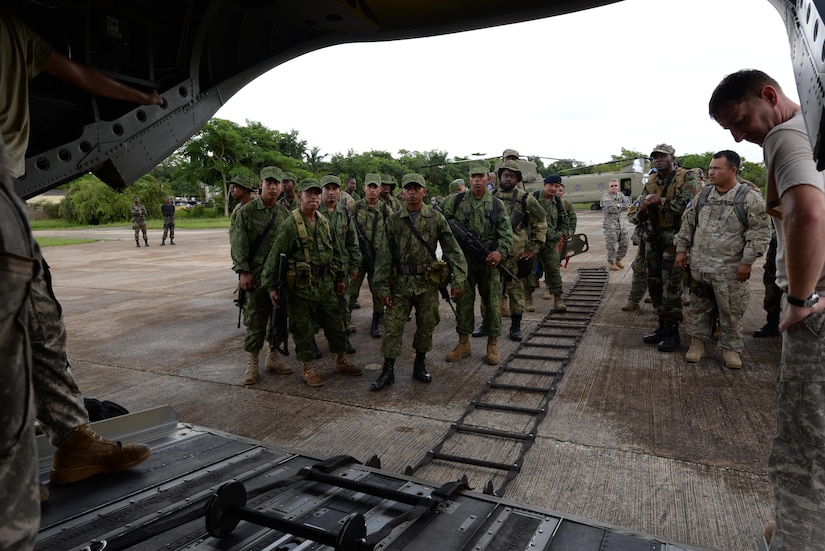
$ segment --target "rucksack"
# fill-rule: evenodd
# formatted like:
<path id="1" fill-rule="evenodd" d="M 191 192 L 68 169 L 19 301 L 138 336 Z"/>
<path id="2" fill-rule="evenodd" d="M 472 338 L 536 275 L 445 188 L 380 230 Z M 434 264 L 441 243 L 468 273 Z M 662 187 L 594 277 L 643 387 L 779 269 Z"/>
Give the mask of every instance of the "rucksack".
<path id="1" fill-rule="evenodd" d="M 747 195 L 751 191 L 749 186 L 745 184 L 741 184 L 732 201 L 724 200 L 719 201 L 719 204 L 726 205 L 733 204 L 735 212 L 740 223 L 743 227 L 747 227 L 748 223 L 747 217 L 747 213 L 745 209 L 745 199 Z M 699 194 L 696 201 L 695 214 L 695 224 L 698 224 L 700 210 L 707 202 L 711 190 L 714 189 L 713 186 L 706 186 Z"/>

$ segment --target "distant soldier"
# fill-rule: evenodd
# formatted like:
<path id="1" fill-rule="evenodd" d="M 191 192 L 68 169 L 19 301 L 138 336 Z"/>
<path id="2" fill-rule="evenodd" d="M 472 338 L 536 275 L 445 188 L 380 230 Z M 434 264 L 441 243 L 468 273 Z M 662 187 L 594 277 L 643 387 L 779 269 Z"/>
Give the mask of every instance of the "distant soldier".
<path id="1" fill-rule="evenodd" d="M 341 194 L 340 177 L 333 175 L 326 175 L 321 178 L 322 196 L 324 206 L 321 210 L 329 221 L 334 238 L 338 240 L 338 246 L 342 253 L 343 269 L 347 276 L 344 281 L 346 286 L 344 294 L 338 296 L 338 300 L 340 311 L 343 317 L 348 338 L 350 331 L 351 310 L 349 306 L 349 292 L 351 282 L 355 280 L 361 263 L 361 255 L 356 230 L 348 209 L 340 204 L 339 199 Z M 346 344 L 346 352 L 355 354 L 356 350 L 347 337 Z"/>
<path id="2" fill-rule="evenodd" d="M 370 255 L 362 255 L 362 261 L 355 280 L 350 287 L 349 306 L 351 312 L 357 300 L 365 277 L 367 277 L 373 303 L 373 312 L 370 333 L 373 338 L 380 338 L 384 334 L 380 326 L 383 321 L 384 315 L 384 306 L 375 288 L 374 271 L 378 253 L 381 248 L 381 243 L 385 238 L 386 221 L 392 212 L 391 208 L 385 203 L 379 200 L 380 186 L 380 174 L 366 174 L 364 186 L 365 198 L 354 203 L 350 208 L 354 222 L 365 239 Z M 371 266 L 367 265 L 369 260 L 373 261 Z"/>
<path id="3" fill-rule="evenodd" d="M 617 179 L 611 179 L 608 183 L 608 190 L 602 197 L 600 204 L 604 214 L 603 224 L 609 269 L 613 271 L 617 271 L 625 267 L 622 261 L 626 255 L 628 247 L 628 235 L 623 220 L 623 213 L 630 207 L 631 201 L 625 194 L 619 192 L 619 183 Z"/>
<path id="4" fill-rule="evenodd" d="M 737 369 L 743 367 L 739 354 L 743 348 L 742 322 L 750 297 L 749 281 L 753 264 L 759 256 L 763 255 L 771 239 L 771 227 L 762 196 L 742 183 L 738 183 L 736 176 L 741 160 L 736 152 L 725 150 L 714 154 L 709 169 L 709 180 L 713 187 L 702 192 L 685 210 L 680 231 L 675 237 L 676 253 L 675 263 L 682 270 L 690 269 L 692 296 L 687 319 L 688 333 L 691 337 L 690 348 L 685 357 L 687 362 L 698 363 L 704 356 L 706 342 L 711 338 L 717 308 L 721 331 L 719 346 L 723 351 L 723 361 L 728 368 Z"/>
<path id="5" fill-rule="evenodd" d="M 279 297 L 276 290 L 279 256 L 285 253 L 288 264 L 286 280 L 289 314 L 289 329 L 294 338 L 297 360 L 301 362 L 303 379 L 311 387 L 323 386 L 324 382 L 315 369 L 315 350 L 312 342 L 316 321 L 324 331 L 331 351 L 336 354 L 335 370 L 346 375 L 361 375 L 362 371 L 348 360 L 345 353 L 346 339 L 344 320 L 340 313 L 338 297 L 343 295 L 346 289 L 344 263 L 329 221 L 317 211 L 320 205 L 322 188 L 316 180 L 307 177 L 299 183 L 297 196 L 300 208 L 293 210 L 279 227 L 264 270 L 263 283 L 269 293 L 272 305 L 277 304 Z"/>
<path id="6" fill-rule="evenodd" d="M 236 175 L 231 178 L 229 185 L 229 190 L 232 197 L 238 201 L 232 211 L 231 217 L 234 217 L 235 214 L 242 206 L 258 196 L 257 187 L 252 178 L 244 175 Z"/>
<path id="7" fill-rule="evenodd" d="M 385 203 L 394 211 L 398 211 L 403 207 L 403 203 L 393 195 L 394 190 L 396 186 L 396 182 L 392 175 L 386 174 L 381 174 L 381 189 L 379 199 Z"/>
<path id="8" fill-rule="evenodd" d="M 457 323 L 456 330 L 459 336 L 459 344 L 445 357 L 449 363 L 471 356 L 471 348 L 469 338 L 474 326 L 474 301 L 477 288 L 482 305 L 482 331 L 487 337 L 486 363 L 496 366 L 500 361 L 500 357 L 497 339 L 501 332 L 501 315 L 498 307 L 501 295 L 501 278 L 497 268 L 507 257 L 513 245 L 513 235 L 511 226 L 502 202 L 487 189 L 488 177 L 488 166 L 484 163 L 472 163 L 469 170 L 471 189 L 463 194 L 457 194 L 449 201 L 445 202 L 444 214 L 447 219 L 454 218 L 477 237 L 491 252 L 485 259 L 481 260 L 465 253 L 468 270 L 467 285 L 457 303 Z"/>
<path id="9" fill-rule="evenodd" d="M 170 241 L 170 245 L 175 245 L 174 240 L 175 218 L 175 206 L 172 202 L 172 197 L 166 197 L 165 202 L 161 207 L 163 218 L 163 233 L 161 246 L 165 246 L 165 241 L 168 235 Z"/>
<path id="10" fill-rule="evenodd" d="M 371 384 L 371 390 L 380 390 L 394 381 L 394 367 L 396 358 L 401 354 L 404 327 L 411 310 L 415 308 L 416 330 L 412 346 L 416 352 L 413 369 L 413 378 L 428 383 L 432 380 L 425 366 L 425 356 L 432 348 L 432 334 L 439 321 L 439 286 L 446 285 L 449 275 L 447 267 L 452 274 L 452 299 L 459 299 L 468 273 L 463 254 L 444 216 L 422 202 L 427 191 L 424 177 L 413 172 L 402 177 L 402 186 L 405 190 L 405 204 L 402 210 L 390 215 L 387 222 L 386 239 L 382 243 L 377 259 L 375 288 L 387 310 L 386 333 L 382 342 L 383 368 L 379 378 Z M 438 262 L 436 250 L 440 244 L 444 261 Z"/>
<path id="11" fill-rule="evenodd" d="M 288 212 L 298 207 L 298 204 L 295 193 L 296 176 L 290 172 L 283 172 L 283 181 L 282 179 L 283 194 L 279 201 Z"/>
<path id="12" fill-rule="evenodd" d="M 146 208 L 141 204 L 139 197 L 135 196 L 133 199 L 133 204 L 131 208 L 132 220 L 135 239 L 136 247 L 140 248 L 139 239 L 139 233 L 142 232 L 143 239 L 146 247 L 149 247 L 147 236 L 146 216 L 148 215 Z"/>
<path id="13" fill-rule="evenodd" d="M 544 189 L 542 194 L 538 197 L 538 201 L 544 210 L 546 215 L 547 234 L 538 254 L 540 263 L 545 275 L 545 292 L 542 300 L 554 300 L 554 311 L 564 312 L 568 309 L 563 301 L 563 290 L 560 269 L 560 257 L 558 245 L 563 235 L 572 235 L 569 220 L 562 199 L 557 193 L 562 180 L 559 175 L 551 174 L 544 178 Z M 533 193 L 538 196 L 538 191 Z"/>
<path id="14" fill-rule="evenodd" d="M 511 317 L 510 339 L 517 341 L 522 341 L 521 322 L 525 305 L 524 280 L 535 271 L 535 257 L 545 242 L 547 231 L 546 213 L 534 196 L 516 187 L 522 180 L 522 173 L 516 161 L 508 160 L 498 169 L 499 188 L 493 193 L 504 205 L 511 224 L 513 236 L 513 244 L 505 261 L 505 265 L 521 279 L 517 280 L 506 279 L 504 284 L 509 300 L 509 309 Z"/>
<path id="15" fill-rule="evenodd" d="M 360 195 L 357 188 L 357 179 L 353 176 L 347 177 L 345 192 L 355 201 L 361 199 Z"/>
<path id="16" fill-rule="evenodd" d="M 659 350 L 665 352 L 676 350 L 680 345 L 679 324 L 682 320 L 682 284 L 683 270 L 674 264 L 676 252 L 673 240 L 680 227 L 683 212 L 700 188 L 695 172 L 674 166 L 675 148 L 666 144 L 658 144 L 651 154 L 657 172 L 651 175 L 645 186 L 645 196 L 639 205 L 637 217 L 644 226 L 644 238 L 646 242 L 646 262 L 648 273 L 648 288 L 660 322 L 657 329 L 643 338 L 645 343 L 656 344 Z"/>
<path id="17" fill-rule="evenodd" d="M 278 228 L 289 217 L 289 212 L 277 202 L 281 189 L 281 171 L 276 167 L 269 166 L 262 169 L 260 174 L 262 194 L 241 207 L 231 218 L 230 241 L 233 270 L 239 274 L 240 288 L 247 293 L 243 309 L 245 332 L 244 349 L 247 353 L 247 365 L 243 377 L 243 384 L 252 385 L 258 381 L 260 352 L 267 335 L 267 325 L 270 320 L 272 305 L 266 288 L 262 282 L 262 273 Z M 285 364 L 276 350 L 268 350 L 265 365 L 266 371 L 282 374 L 292 373 L 292 368 Z"/>

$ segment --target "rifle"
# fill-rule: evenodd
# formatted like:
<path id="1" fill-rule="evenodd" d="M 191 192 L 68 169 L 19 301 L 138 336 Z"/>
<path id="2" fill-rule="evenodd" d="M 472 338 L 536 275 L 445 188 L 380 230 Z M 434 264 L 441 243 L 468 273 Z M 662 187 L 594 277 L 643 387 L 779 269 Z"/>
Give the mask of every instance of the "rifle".
<path id="1" fill-rule="evenodd" d="M 275 288 L 278 295 L 278 304 L 272 308 L 269 341 L 269 346 L 271 351 L 277 349 L 283 356 L 288 356 L 288 337 L 287 290 L 286 281 L 287 261 L 285 253 L 279 254 L 278 275 Z M 277 345 L 282 343 L 282 348 Z"/>
<path id="2" fill-rule="evenodd" d="M 367 272 L 372 273 L 374 272 L 375 264 L 375 260 L 371 246 L 360 226 L 356 217 L 355 224 L 359 246 L 362 256 L 362 264 L 365 268 Z"/>
<path id="3" fill-rule="evenodd" d="M 477 236 L 466 228 L 463 224 L 453 217 L 445 217 L 456 239 L 465 253 L 470 255 L 480 261 L 484 262 L 491 252 L 481 241 Z M 498 263 L 497 269 L 511 279 L 517 281 L 519 278 L 502 263 Z M 440 206 L 436 205 L 432 208 L 444 215 Z"/>
<path id="4" fill-rule="evenodd" d="M 235 303 L 238 308 L 238 320 L 237 327 L 240 328 L 244 302 L 245 302 L 246 291 L 241 288 L 240 283 L 240 273 L 239 276 L 239 283 L 237 289 L 236 288 L 237 298 L 235 299 Z"/>

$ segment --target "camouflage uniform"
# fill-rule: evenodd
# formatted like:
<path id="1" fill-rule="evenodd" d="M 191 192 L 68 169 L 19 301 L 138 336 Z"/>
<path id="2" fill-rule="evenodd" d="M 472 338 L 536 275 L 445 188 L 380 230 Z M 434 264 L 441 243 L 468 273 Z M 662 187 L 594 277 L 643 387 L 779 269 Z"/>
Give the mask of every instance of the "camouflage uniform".
<path id="1" fill-rule="evenodd" d="M 146 217 L 148 214 L 146 209 L 143 205 L 137 204 L 133 204 L 131 208 L 133 226 L 135 241 L 138 242 L 139 238 L 139 233 L 142 232 L 143 238 L 146 243 L 147 237 Z"/>
<path id="2" fill-rule="evenodd" d="M 234 272 L 250 272 L 253 278 L 255 289 L 247 292 L 243 309 L 244 323 L 247 329 L 244 344 L 244 351 L 255 353 L 261 350 L 267 334 L 267 324 L 271 318 L 272 305 L 268 292 L 262 281 L 262 271 L 279 228 L 289 216 L 289 211 L 278 203 L 272 208 L 266 206 L 261 197 L 256 197 L 238 210 L 231 223 L 230 236 L 231 253 Z M 251 250 L 271 221 L 275 211 L 275 220 L 268 232 L 256 249 L 254 257 L 250 259 Z"/>
<path id="3" fill-rule="evenodd" d="M 576 233 L 577 223 L 577 217 L 575 209 L 571 203 L 567 200 L 563 200 L 563 204 L 564 210 L 567 216 L 567 224 L 566 231 L 564 231 L 564 235 L 573 235 Z"/>
<path id="4" fill-rule="evenodd" d="M 172 244 L 174 244 L 175 216 L 175 204 L 164 204 L 161 206 L 163 217 L 163 228 L 162 245 L 168 236 Z"/>
<path id="5" fill-rule="evenodd" d="M 373 254 L 373 259 L 376 264 L 378 259 L 377 255 L 385 238 L 386 221 L 392 211 L 387 204 L 379 200 L 373 208 L 366 204 L 366 199 L 360 199 L 350 209 L 354 222 L 358 225 L 369 243 Z M 372 273 L 367 270 L 363 261 L 358 270 L 356 279 L 351 286 L 351 290 L 349 298 L 349 308 L 351 312 L 357 300 L 365 277 L 367 276 L 373 304 L 373 313 L 383 315 L 384 309 L 381 299 L 375 289 L 374 266 Z"/>
<path id="6" fill-rule="evenodd" d="M 736 213 L 732 199 L 743 184 L 738 183 L 731 189 L 721 195 L 716 188 L 710 189 L 707 201 L 700 210 L 697 218 L 695 201 L 684 211 L 680 230 L 675 238 L 676 252 L 689 254 L 689 264 L 693 287 L 687 322 L 687 334 L 707 342 L 713 331 L 715 313 L 714 302 L 718 310 L 721 331 L 720 348 L 739 352 L 743 349 L 742 322 L 750 297 L 749 282 L 739 282 L 736 278 L 737 267 L 741 264 L 752 266 L 758 256 L 762 256 L 770 240 L 771 232 L 769 218 L 765 211 L 765 205 L 760 195 L 752 191 L 747 194 L 744 205 L 748 223 L 747 227 L 743 227 Z"/>
<path id="7" fill-rule="evenodd" d="M 621 192 L 614 194 L 607 192 L 602 197 L 600 204 L 604 214 L 603 227 L 607 252 L 607 260 L 609 265 L 615 265 L 617 261 L 621 261 L 626 255 L 628 247 L 628 234 L 622 219 L 622 211 L 627 210 L 630 205 L 630 199 Z"/>
<path id="8" fill-rule="evenodd" d="M 455 218 L 478 237 L 490 250 L 499 250 L 503 259 L 507 258 L 513 242 L 512 229 L 504 206 L 488 189 L 479 200 L 469 190 L 445 203 L 444 214 L 446 218 Z M 501 278 L 497 269 L 489 267 L 481 260 L 465 255 L 468 267 L 467 284 L 461 297 L 456 301 L 458 318 L 456 330 L 459 335 L 468 335 L 472 333 L 474 324 L 474 304 L 476 287 L 482 304 L 483 332 L 488 337 L 501 336 L 501 317 L 498 306 L 501 296 Z M 492 219 L 494 201 L 499 203 L 497 220 Z"/>
<path id="9" fill-rule="evenodd" d="M 640 224 L 636 215 L 639 205 L 644 197 L 644 193 L 643 196 L 638 198 L 628 209 L 628 220 L 635 226 L 630 238 L 631 242 L 637 247 L 636 253 L 633 261 L 631 265 L 632 273 L 631 288 L 627 298 L 627 303 L 623 306 L 623 310 L 628 311 L 635 310 L 647 291 L 647 274 L 645 260 L 645 245 Z"/>
<path id="10" fill-rule="evenodd" d="M 563 235 L 571 235 L 575 230 L 570 230 L 570 222 L 561 200 L 557 196 L 553 196 L 549 200 L 544 197 L 543 193 L 539 192 L 538 204 L 545 210 L 547 231 L 545 238 L 538 255 L 538 259 L 545 274 L 545 285 L 549 294 L 559 297 L 563 294 L 562 283 L 560 271 L 560 258 L 558 244 Z"/>
<path id="11" fill-rule="evenodd" d="M 12 190 L 6 163 L 5 146 L 0 138 L 0 261 L 2 278 L 0 309 L 4 313 L 0 318 L 0 351 L 3 358 L 3 366 L 0 370 L 0 435 L 0 518 L 0 548 L 17 550 L 32 549 L 40 521 L 37 450 L 35 445 L 32 376 L 33 364 L 28 338 L 30 289 L 39 266 L 40 254 L 29 228 L 25 209 Z"/>

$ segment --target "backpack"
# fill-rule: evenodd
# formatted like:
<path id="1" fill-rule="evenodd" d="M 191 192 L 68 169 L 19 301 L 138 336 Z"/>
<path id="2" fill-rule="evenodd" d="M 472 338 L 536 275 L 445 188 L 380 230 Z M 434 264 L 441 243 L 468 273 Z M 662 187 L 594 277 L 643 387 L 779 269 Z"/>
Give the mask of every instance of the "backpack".
<path id="1" fill-rule="evenodd" d="M 740 223 L 743 227 L 747 227 L 748 223 L 745 207 L 745 199 L 750 191 L 750 187 L 745 184 L 741 184 L 732 201 L 725 200 L 719 201 L 719 204 L 726 205 L 733 204 L 735 212 Z M 695 214 L 695 224 L 698 224 L 700 209 L 707 203 L 708 197 L 713 186 L 707 186 L 700 192 L 696 201 Z"/>

